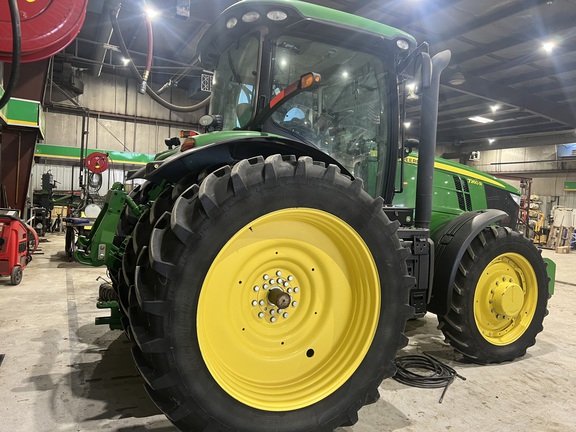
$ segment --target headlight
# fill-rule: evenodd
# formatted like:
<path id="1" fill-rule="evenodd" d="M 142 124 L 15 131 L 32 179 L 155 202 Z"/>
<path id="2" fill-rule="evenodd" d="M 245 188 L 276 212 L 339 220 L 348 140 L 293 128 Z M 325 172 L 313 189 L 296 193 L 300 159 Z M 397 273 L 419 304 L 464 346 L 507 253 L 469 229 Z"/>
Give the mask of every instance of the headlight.
<path id="1" fill-rule="evenodd" d="M 287 14 L 285 12 L 277 10 L 272 10 L 274 11 L 269 11 L 267 14 L 268 19 L 272 20 L 273 21 L 282 21 L 286 19 L 287 18 Z"/>
<path id="2" fill-rule="evenodd" d="M 252 11 L 254 12 L 249 12 L 245 13 L 242 17 L 242 21 L 249 23 L 256 21 L 260 16 L 258 12 Z"/>
<path id="3" fill-rule="evenodd" d="M 237 18 L 233 17 L 226 22 L 226 27 L 229 29 L 231 29 L 235 27 L 238 21 Z"/>

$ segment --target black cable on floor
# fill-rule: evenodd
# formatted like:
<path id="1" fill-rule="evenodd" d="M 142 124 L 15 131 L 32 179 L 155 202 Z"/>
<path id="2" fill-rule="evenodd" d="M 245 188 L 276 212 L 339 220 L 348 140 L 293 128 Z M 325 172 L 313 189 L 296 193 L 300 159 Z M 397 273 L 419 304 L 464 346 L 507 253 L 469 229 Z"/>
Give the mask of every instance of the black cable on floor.
<path id="1" fill-rule="evenodd" d="M 463 380 L 467 379 L 460 375 L 451 367 L 434 358 L 428 354 L 424 353 L 424 355 L 409 355 L 395 358 L 395 363 L 397 371 L 393 378 L 397 381 L 410 386 L 425 388 L 444 388 L 438 403 L 442 403 L 445 394 L 448 388 L 457 377 Z M 419 373 L 413 369 L 422 370 L 433 372 L 426 374 Z"/>

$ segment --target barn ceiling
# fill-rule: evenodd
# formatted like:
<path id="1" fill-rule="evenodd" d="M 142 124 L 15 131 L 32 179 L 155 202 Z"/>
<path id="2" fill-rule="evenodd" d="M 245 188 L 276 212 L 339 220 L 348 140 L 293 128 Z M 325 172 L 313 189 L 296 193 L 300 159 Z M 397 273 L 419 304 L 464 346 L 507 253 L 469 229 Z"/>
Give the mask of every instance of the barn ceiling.
<path id="1" fill-rule="evenodd" d="M 452 51 L 452 62 L 442 79 L 438 128 L 438 144 L 451 145 L 455 152 L 487 149 L 576 142 L 576 0 L 347 0 L 315 0 L 310 2 L 366 17 L 407 31 L 419 40 L 429 42 L 433 54 L 448 48 Z M 234 0 L 190 0 L 190 18 L 175 17 L 177 0 L 149 2 L 162 13 L 154 25 L 155 40 L 153 77 L 156 88 L 168 83 L 176 84 L 185 76 L 199 72 L 186 66 L 194 61 L 197 42 L 207 27 Z M 116 34 L 109 35 L 107 21 L 118 0 L 90 0 L 87 19 L 77 40 L 60 56 L 69 58 L 74 64 L 96 73 L 101 62 L 105 67 L 122 68 L 121 55 L 116 49 L 118 39 Z M 146 27 L 142 17 L 140 0 L 122 2 L 118 18 L 125 42 L 137 63 L 144 64 L 146 48 Z M 407 112 L 413 131 L 418 125 L 418 113 L 414 107 Z M 488 123 L 480 123 L 469 119 L 478 116 L 487 119 Z"/>

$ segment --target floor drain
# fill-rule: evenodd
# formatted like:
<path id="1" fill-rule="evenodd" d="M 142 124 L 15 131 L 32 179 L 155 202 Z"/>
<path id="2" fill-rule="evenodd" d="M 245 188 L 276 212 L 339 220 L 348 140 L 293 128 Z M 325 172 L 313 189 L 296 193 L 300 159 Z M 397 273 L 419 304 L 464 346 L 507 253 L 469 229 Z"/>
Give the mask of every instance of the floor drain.
<path id="1" fill-rule="evenodd" d="M 0 354 L 0 366 L 1 366 L 5 356 L 5 354 Z"/>

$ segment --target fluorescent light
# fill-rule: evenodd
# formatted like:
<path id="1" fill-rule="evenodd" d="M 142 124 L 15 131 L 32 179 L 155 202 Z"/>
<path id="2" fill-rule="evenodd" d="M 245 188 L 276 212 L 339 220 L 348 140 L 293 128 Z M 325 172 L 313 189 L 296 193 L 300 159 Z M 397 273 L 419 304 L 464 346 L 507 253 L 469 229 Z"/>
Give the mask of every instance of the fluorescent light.
<path id="1" fill-rule="evenodd" d="M 493 119 L 489 119 L 484 117 L 478 116 L 475 116 L 467 118 L 472 121 L 485 124 L 486 123 L 490 123 L 494 121 Z"/>
<path id="2" fill-rule="evenodd" d="M 408 122 L 404 122 L 404 128 L 406 129 L 410 128 L 411 124 L 411 122 L 407 121 Z"/>
<path id="3" fill-rule="evenodd" d="M 491 107 L 490 107 L 492 111 L 492 112 L 496 112 L 500 107 L 500 105 L 496 104 L 495 105 L 491 105 Z"/>
<path id="4" fill-rule="evenodd" d="M 493 144 L 496 140 L 493 138 L 489 138 L 488 140 L 489 144 Z"/>
<path id="5" fill-rule="evenodd" d="M 130 61 L 131 60 L 124 57 L 122 57 L 121 60 L 124 65 L 127 65 Z"/>

